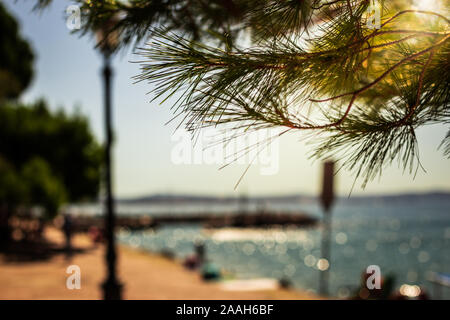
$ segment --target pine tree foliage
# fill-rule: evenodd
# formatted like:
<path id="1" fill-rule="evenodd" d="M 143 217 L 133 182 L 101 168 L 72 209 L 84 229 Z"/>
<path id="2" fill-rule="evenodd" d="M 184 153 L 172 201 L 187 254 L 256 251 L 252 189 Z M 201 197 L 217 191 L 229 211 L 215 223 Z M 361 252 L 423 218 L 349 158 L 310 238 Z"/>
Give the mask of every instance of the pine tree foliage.
<path id="1" fill-rule="evenodd" d="M 449 18 L 450 4 L 448 0 L 439 1 L 440 9 L 436 11 L 415 9 L 416 0 L 273 0 L 153 1 L 147 0 L 113 1 L 83 1 L 88 19 L 83 30 L 87 32 L 102 24 L 109 17 L 122 13 L 120 21 L 116 27 L 120 32 L 122 46 L 146 40 L 146 45 L 140 48 L 142 71 L 136 81 L 147 81 L 154 86 L 154 98 L 162 102 L 175 94 L 180 97 L 173 106 L 175 113 L 189 129 L 195 131 L 208 126 L 223 126 L 249 130 L 277 127 L 285 127 L 287 131 L 305 133 L 313 145 L 313 158 L 333 157 L 340 160 L 342 165 L 363 179 L 363 185 L 380 174 L 385 167 L 395 161 L 412 173 L 420 166 L 415 132 L 419 127 L 435 123 L 450 124 L 450 22 Z M 445 156 L 450 157 L 450 131 L 440 144 Z M 374 28 L 372 11 L 377 5 L 380 10 L 380 24 Z"/>
<path id="2" fill-rule="evenodd" d="M 193 43 L 181 35 L 162 32 L 140 52 L 146 59 L 138 79 L 148 81 L 156 86 L 156 98 L 164 98 L 176 92 L 184 92 L 174 107 L 183 117 L 189 129 L 196 130 L 210 125 L 233 124 L 240 128 L 245 124 L 250 129 L 284 126 L 291 130 L 308 132 L 314 147 L 313 158 L 333 157 L 341 160 L 342 165 L 363 178 L 363 186 L 382 172 L 385 166 L 397 161 L 406 169 L 413 173 L 420 165 L 415 132 L 418 127 L 434 123 L 448 123 L 450 119 L 449 98 L 450 21 L 443 13 L 410 9 L 406 0 L 403 5 L 383 2 L 380 29 L 369 28 L 367 23 L 370 1 L 262 1 L 247 14 L 249 25 L 258 20 L 258 28 L 253 29 L 253 45 L 243 49 L 237 46 L 229 50 L 205 43 Z M 448 134 L 443 143 L 445 155 L 450 155 Z"/>
<path id="3" fill-rule="evenodd" d="M 186 37 L 193 40 L 208 39 L 220 39 L 222 43 L 236 39 L 239 28 L 232 27 L 240 21 L 250 2 L 239 2 L 232 0 L 71 0 L 70 2 L 79 6 L 82 14 L 83 25 L 79 33 L 85 35 L 104 27 L 112 18 L 118 22 L 107 31 L 117 31 L 120 35 L 119 49 L 130 46 L 135 46 L 142 40 L 153 35 L 153 28 L 160 27 L 167 31 L 180 32 Z M 50 5 L 53 0 L 37 0 L 35 9 L 40 10 Z"/>

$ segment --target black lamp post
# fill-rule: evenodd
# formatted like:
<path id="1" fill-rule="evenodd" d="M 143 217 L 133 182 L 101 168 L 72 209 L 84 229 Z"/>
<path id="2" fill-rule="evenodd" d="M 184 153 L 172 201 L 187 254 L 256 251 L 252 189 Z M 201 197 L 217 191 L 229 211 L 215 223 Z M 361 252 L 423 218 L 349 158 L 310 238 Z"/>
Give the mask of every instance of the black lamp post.
<path id="1" fill-rule="evenodd" d="M 111 81 L 112 75 L 111 60 L 111 56 L 117 45 L 117 34 L 112 30 L 115 22 L 112 18 L 97 32 L 98 46 L 101 51 L 103 58 L 103 64 L 102 73 L 104 84 L 104 105 L 105 137 L 106 141 L 105 150 L 105 184 L 106 192 L 105 207 L 106 211 L 105 218 L 105 229 L 107 246 L 105 255 L 107 268 L 107 277 L 102 284 L 103 296 L 105 300 L 121 300 L 122 286 L 118 280 L 116 274 L 116 263 L 117 257 L 116 252 L 114 231 L 115 225 L 114 199 L 112 192 L 112 145 L 113 141 L 112 132 L 111 92 Z"/>
<path id="2" fill-rule="evenodd" d="M 334 200 L 334 161 L 328 161 L 324 163 L 323 177 L 323 181 L 321 197 L 321 203 L 324 210 L 323 224 L 322 235 L 321 254 L 321 258 L 326 260 L 328 263 L 320 273 L 319 292 L 323 295 L 328 295 L 329 277 L 329 268 L 331 264 L 330 258 L 331 216 L 331 207 Z"/>

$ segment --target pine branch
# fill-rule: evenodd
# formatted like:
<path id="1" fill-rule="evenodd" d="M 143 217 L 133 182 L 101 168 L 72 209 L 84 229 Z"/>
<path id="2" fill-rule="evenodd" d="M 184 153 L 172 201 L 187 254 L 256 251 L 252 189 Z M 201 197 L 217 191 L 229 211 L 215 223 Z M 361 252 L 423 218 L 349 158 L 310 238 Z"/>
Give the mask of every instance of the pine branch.
<path id="1" fill-rule="evenodd" d="M 174 113 L 188 129 L 195 132 L 205 127 L 222 125 L 245 131 L 284 126 L 286 131 L 315 132 L 309 135 L 314 143 L 318 135 L 322 137 L 313 154 L 317 158 L 332 156 L 342 159 L 342 165 L 363 178 L 363 185 L 381 173 L 384 167 L 396 160 L 411 173 L 420 166 L 414 130 L 421 126 L 436 123 L 450 124 L 450 74 L 444 70 L 450 70 L 450 21 L 445 13 L 411 9 L 409 0 L 380 1 L 382 15 L 379 29 L 370 29 L 367 23 L 370 0 L 209 0 L 140 0 L 120 1 L 110 0 L 88 1 L 76 0 L 82 5 L 85 23 L 80 33 L 89 35 L 111 18 L 121 16 L 112 30 L 120 33 L 120 49 L 147 42 L 138 52 L 142 57 L 141 74 L 135 77 L 135 81 L 146 81 L 153 85 L 154 98 L 164 103 L 176 93 L 181 95 L 172 106 Z M 450 132 L 442 143 L 445 155 L 450 156 Z M 46 7 L 52 0 L 38 0 L 37 8 Z M 241 38 L 248 33 L 252 36 L 251 46 Z"/>
<path id="2" fill-rule="evenodd" d="M 411 171 L 418 166 L 417 145 L 414 129 L 421 125 L 449 120 L 449 77 L 437 78 L 438 67 L 447 64 L 449 44 L 448 19 L 438 13 L 413 10 L 403 10 L 385 17 L 379 30 L 368 30 L 361 21 L 368 2 L 344 0 L 325 4 L 316 3 L 308 12 L 310 21 L 317 10 L 339 10 L 339 13 L 318 26 L 315 32 L 306 37 L 301 31 L 308 28 L 308 23 L 290 20 L 281 28 L 260 36 L 256 48 L 225 50 L 200 43 L 188 41 L 181 36 L 159 32 L 155 40 L 139 51 L 144 57 L 142 72 L 136 79 L 140 81 L 148 81 L 156 86 L 155 97 L 165 99 L 177 92 L 183 92 L 175 107 L 188 128 L 193 131 L 212 125 L 233 125 L 237 128 L 257 129 L 283 126 L 291 130 L 316 130 L 325 135 L 324 142 L 313 152 L 313 157 L 341 156 L 346 168 L 364 177 L 363 186 L 396 159 Z M 424 28 L 407 29 L 399 18 L 423 14 L 441 21 L 428 30 L 426 25 L 416 24 Z M 250 16 L 263 18 L 268 12 L 258 13 L 256 7 Z M 312 107 L 314 117 L 306 115 L 303 111 L 308 106 Z M 313 98 L 327 94 L 331 94 L 330 98 L 321 99 Z M 323 109 L 319 105 L 323 103 L 332 104 Z M 287 16 L 292 8 L 285 8 Z M 259 6 L 264 7 L 269 1 Z"/>

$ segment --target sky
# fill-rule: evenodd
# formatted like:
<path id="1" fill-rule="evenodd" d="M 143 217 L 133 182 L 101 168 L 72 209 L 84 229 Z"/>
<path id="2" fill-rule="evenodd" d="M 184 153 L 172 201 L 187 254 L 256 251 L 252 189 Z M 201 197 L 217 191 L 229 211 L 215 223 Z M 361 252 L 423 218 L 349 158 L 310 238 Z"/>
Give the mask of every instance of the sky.
<path id="1" fill-rule="evenodd" d="M 181 142 L 190 142 L 181 131 L 176 132 L 177 122 L 166 124 L 173 116 L 170 102 L 161 105 L 157 102 L 150 102 L 152 86 L 145 83 L 134 83 L 132 77 L 139 74 L 139 64 L 133 62 L 140 58 L 131 50 L 114 57 L 114 78 L 113 87 L 114 127 L 117 138 L 114 151 L 114 190 L 119 197 L 128 197 L 159 193 L 205 194 L 223 196 L 247 194 L 254 195 L 317 194 L 321 186 L 321 162 L 308 159 L 313 147 L 304 142 L 300 133 L 285 134 L 275 142 L 265 158 L 261 153 L 247 172 L 248 162 L 230 165 L 224 168 L 215 159 L 214 149 L 206 149 L 210 154 L 199 160 L 196 153 L 189 154 Z M 94 50 L 94 39 L 71 34 L 66 25 L 65 11 L 70 1 L 54 1 L 50 8 L 41 13 L 32 12 L 33 0 L 2 1 L 20 23 L 22 35 L 30 42 L 36 55 L 34 80 L 21 99 L 25 102 L 31 102 L 44 97 L 54 110 L 62 108 L 71 113 L 78 109 L 87 116 L 97 138 L 103 142 L 103 105 L 100 73 L 102 62 L 100 55 Z M 361 181 L 357 181 L 353 190 L 353 195 L 385 194 L 409 192 L 450 191 L 450 160 L 446 159 L 438 147 L 447 130 L 443 125 L 435 125 L 422 128 L 417 131 L 421 162 L 426 171 L 419 170 L 414 177 L 396 164 L 385 169 L 381 178 L 370 182 L 365 189 L 361 189 Z M 355 178 L 349 172 L 341 171 L 336 175 L 336 193 L 348 196 Z M 234 187 L 244 172 L 244 177 L 236 189 Z M 196 144 L 197 151 L 202 145 Z M 177 152 L 186 151 L 182 156 Z"/>

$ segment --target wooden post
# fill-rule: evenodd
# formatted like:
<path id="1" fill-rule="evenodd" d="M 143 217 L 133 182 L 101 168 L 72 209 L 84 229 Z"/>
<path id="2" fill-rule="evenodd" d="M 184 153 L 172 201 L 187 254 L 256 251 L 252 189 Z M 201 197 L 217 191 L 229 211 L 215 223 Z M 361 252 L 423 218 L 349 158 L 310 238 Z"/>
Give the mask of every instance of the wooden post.
<path id="1" fill-rule="evenodd" d="M 334 201 L 334 162 L 332 161 L 328 161 L 324 163 L 323 180 L 321 199 L 321 203 L 326 213 L 330 210 L 331 206 Z"/>
<path id="2" fill-rule="evenodd" d="M 324 163 L 322 191 L 320 199 L 324 212 L 322 230 L 321 257 L 321 259 L 325 259 L 328 263 L 328 267 L 324 270 L 320 270 L 319 293 L 323 295 L 328 295 L 329 279 L 329 269 L 331 265 L 330 256 L 331 225 L 331 207 L 334 201 L 334 161 L 328 161 Z"/>

